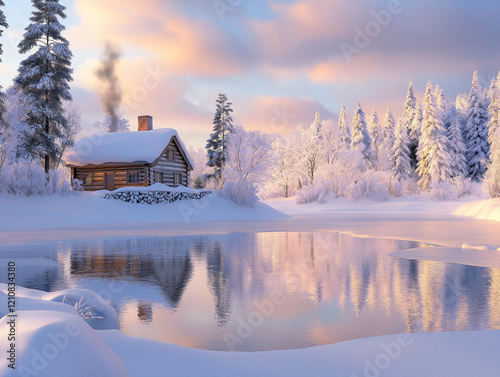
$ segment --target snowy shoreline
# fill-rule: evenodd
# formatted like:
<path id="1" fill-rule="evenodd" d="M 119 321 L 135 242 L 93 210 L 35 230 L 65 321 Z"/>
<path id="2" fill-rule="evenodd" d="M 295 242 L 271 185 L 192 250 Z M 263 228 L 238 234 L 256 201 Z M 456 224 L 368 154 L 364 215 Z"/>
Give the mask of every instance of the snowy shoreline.
<path id="1" fill-rule="evenodd" d="M 237 217 L 230 204 L 219 198 L 212 198 L 204 208 L 187 202 L 193 216 L 187 223 L 175 203 L 165 206 L 136 206 L 124 203 L 111 204 L 115 211 L 105 207 L 103 217 L 92 223 L 84 211 L 82 217 L 68 224 L 66 211 L 94 203 L 96 198 L 90 194 L 83 197 L 51 198 L 40 202 L 25 198 L 0 197 L 0 206 L 14 216 L 14 221 L 0 220 L 1 248 L 15 248 L 34 242 L 92 238 L 156 236 L 242 232 L 283 231 L 337 231 L 367 237 L 415 240 L 444 246 L 424 250 L 429 254 L 405 256 L 413 258 L 448 261 L 469 264 L 471 259 L 453 260 L 462 244 L 500 246 L 499 223 L 451 215 L 461 206 L 473 205 L 471 201 L 439 202 L 430 201 L 394 200 L 390 202 L 353 202 L 345 200 L 335 200 L 324 205 L 313 204 L 298 206 L 289 200 L 268 201 L 255 209 L 240 211 Z M 395 335 L 359 339 L 329 345 L 293 350 L 246 353 L 219 352 L 193 349 L 126 335 L 117 330 L 92 330 L 83 322 L 87 341 L 97 342 L 104 355 L 111 355 L 108 360 L 100 360 L 101 370 L 122 370 L 120 376 L 142 377 L 147 369 L 147 377 L 164 376 L 237 375 L 241 376 L 272 375 L 303 376 L 307 375 L 324 376 L 426 376 L 430 374 L 440 376 L 496 376 L 500 367 L 496 351 L 500 345 L 500 330 L 464 332 L 408 334 L 404 339 Z M 490 249 L 482 250 L 468 249 L 478 266 L 499 267 L 500 252 Z M 55 307 L 43 306 L 44 313 L 40 313 L 46 326 L 60 328 L 70 318 L 66 307 L 61 315 L 51 312 Z M 27 214 L 22 210 L 34 204 L 38 205 L 29 223 L 15 221 L 15 213 Z M 32 317 L 39 304 L 31 297 L 24 308 L 27 319 Z M 147 218 L 150 222 L 133 222 L 133 215 L 138 212 L 143 214 L 137 218 Z M 68 363 L 75 363 L 79 355 L 68 354 Z M 44 332 L 43 328 L 33 328 L 30 337 Z M 1 369 L 0 376 L 13 376 L 6 367 Z M 7 331 L 4 318 L 0 327 L 1 337 Z M 449 253 L 436 256 L 435 252 L 444 249 Z M 97 341 L 94 332 L 104 341 Z M 167 208 L 177 209 L 165 214 Z M 119 217 L 122 223 L 114 223 Z M 45 229 L 38 228 L 43 222 Z M 219 210 L 213 212 L 210 206 Z"/>

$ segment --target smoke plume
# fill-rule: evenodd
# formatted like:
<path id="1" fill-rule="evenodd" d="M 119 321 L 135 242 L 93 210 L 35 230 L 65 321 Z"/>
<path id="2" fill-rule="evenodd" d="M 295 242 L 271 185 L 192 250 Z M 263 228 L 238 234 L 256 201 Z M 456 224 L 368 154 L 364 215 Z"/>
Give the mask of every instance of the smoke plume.
<path id="1" fill-rule="evenodd" d="M 119 115 L 118 114 L 122 99 L 122 94 L 120 85 L 116 70 L 117 65 L 120 59 L 121 54 L 117 46 L 107 42 L 105 46 L 104 54 L 101 60 L 100 66 L 96 72 L 96 75 L 100 83 L 100 89 L 99 93 L 104 112 L 110 117 L 109 132 L 117 132 Z"/>

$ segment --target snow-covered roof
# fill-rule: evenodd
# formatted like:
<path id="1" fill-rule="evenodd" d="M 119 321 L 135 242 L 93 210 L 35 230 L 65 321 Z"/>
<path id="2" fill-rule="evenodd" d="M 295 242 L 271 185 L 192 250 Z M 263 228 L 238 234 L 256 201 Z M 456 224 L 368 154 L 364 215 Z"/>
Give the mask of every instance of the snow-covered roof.
<path id="1" fill-rule="evenodd" d="M 194 166 L 188 152 L 180 139 L 176 130 L 168 128 L 146 131 L 129 132 L 101 133 L 93 134 L 79 140 L 72 149 L 66 152 L 63 157 L 63 161 L 70 166 L 79 166 L 96 165 L 118 163 L 152 163 L 158 159 L 173 137 L 175 137 L 190 166 Z"/>

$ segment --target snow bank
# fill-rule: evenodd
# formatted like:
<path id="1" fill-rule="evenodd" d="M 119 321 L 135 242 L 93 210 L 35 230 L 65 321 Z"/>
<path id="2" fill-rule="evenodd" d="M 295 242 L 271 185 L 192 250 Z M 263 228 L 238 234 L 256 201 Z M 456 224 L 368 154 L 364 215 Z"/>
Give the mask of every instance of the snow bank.
<path id="1" fill-rule="evenodd" d="M 15 326 L 17 335 L 15 341 L 15 370 L 8 367 L 10 361 L 5 357 L 0 358 L 0 376 L 18 376 L 83 377 L 93 376 L 98 377 L 106 377 L 110 376 L 123 377 L 129 376 L 122 362 L 109 346 L 98 336 L 96 332 L 77 315 L 56 311 L 26 311 L 16 311 Z M 0 338 L 6 347 L 5 351 L 10 350 L 4 342 L 8 337 L 12 325 L 8 322 L 13 319 L 5 316 L 0 321 Z"/>
<path id="2" fill-rule="evenodd" d="M 18 286 L 16 289 L 17 300 L 21 306 L 17 306 L 17 310 L 47 310 L 62 311 L 68 313 L 77 314 L 73 306 L 82 299 L 83 306 L 92 306 L 96 317 L 103 317 L 99 319 L 94 318 L 87 321 L 90 326 L 95 329 L 105 330 L 110 329 L 119 329 L 119 320 L 115 309 L 108 303 L 95 293 L 91 291 L 82 289 L 69 289 L 61 291 L 52 292 L 48 292 L 32 289 L 23 288 Z M 5 295 L 8 291 L 7 284 L 0 283 L 0 292 Z M 0 310 L 0 315 L 6 315 L 3 304 Z"/>
<path id="3" fill-rule="evenodd" d="M 477 201 L 468 203 L 463 205 L 456 210 L 453 214 L 455 215 L 472 217 L 478 219 L 500 221 L 500 199 L 491 199 L 489 200 Z"/>
<path id="4" fill-rule="evenodd" d="M 492 247 L 482 246 L 484 247 L 471 247 L 467 248 L 449 247 L 433 247 L 415 248 L 406 250 L 402 250 L 390 253 L 389 255 L 406 259 L 421 260 L 427 260 L 460 264 L 492 268 L 500 268 L 500 252 Z"/>
<path id="5" fill-rule="evenodd" d="M 497 376 L 500 369 L 500 359 L 497 354 L 500 344 L 500 331 L 407 334 L 393 335 L 361 339 L 322 346 L 303 349 L 246 353 L 242 352 L 217 352 L 192 349 L 141 338 L 127 336 L 117 331 L 98 331 L 99 335 L 116 353 L 123 361 L 131 377 L 143 377 L 146 364 L 148 377 L 235 376 L 243 377 L 266 376 L 275 376 L 300 377 L 309 376 L 322 377 L 341 376 L 360 377 L 364 376 L 409 377 L 445 376 L 464 377 L 476 376 L 489 377 Z"/>

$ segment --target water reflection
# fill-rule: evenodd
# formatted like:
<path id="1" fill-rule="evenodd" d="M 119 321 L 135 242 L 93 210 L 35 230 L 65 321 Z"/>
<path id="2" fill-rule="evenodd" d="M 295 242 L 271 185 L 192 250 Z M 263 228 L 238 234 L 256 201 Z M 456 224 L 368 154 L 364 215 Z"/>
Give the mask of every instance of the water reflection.
<path id="1" fill-rule="evenodd" d="M 249 351 L 305 347 L 363 337 L 405 332 L 500 329 L 500 270 L 438 262 L 408 260 L 387 256 L 389 252 L 423 245 L 407 241 L 364 239 L 342 234 L 341 233 L 268 233 L 75 242 L 41 246 L 24 254 L 38 257 L 44 253 L 61 264 L 59 270 L 49 270 L 26 277 L 27 286 L 47 290 L 82 287 L 106 294 L 119 313 L 123 332 L 199 348 L 227 350 L 229 337 L 232 349 Z M 1 251 L 3 257 L 9 252 Z"/>

